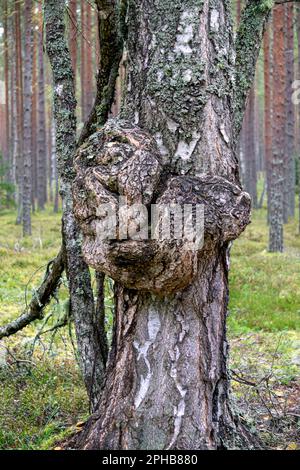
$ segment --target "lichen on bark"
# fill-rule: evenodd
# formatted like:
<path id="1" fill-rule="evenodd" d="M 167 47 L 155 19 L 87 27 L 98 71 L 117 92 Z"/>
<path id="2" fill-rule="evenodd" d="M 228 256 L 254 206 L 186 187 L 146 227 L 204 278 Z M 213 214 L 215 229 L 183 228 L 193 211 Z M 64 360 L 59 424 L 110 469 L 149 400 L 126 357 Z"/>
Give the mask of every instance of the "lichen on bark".
<path id="1" fill-rule="evenodd" d="M 250 206 L 250 197 L 240 187 L 221 177 L 202 174 L 197 177 L 181 176 L 173 176 L 161 163 L 163 159 L 151 134 L 125 121 L 110 120 L 84 144 L 78 150 L 75 165 L 77 175 L 73 185 L 74 212 L 83 234 L 83 254 L 87 263 L 98 271 L 102 271 L 129 288 L 153 292 L 163 295 L 179 290 L 190 284 L 196 275 L 203 253 L 213 249 L 216 244 L 228 242 L 238 237 L 249 222 Z M 202 228 L 199 224 L 199 238 L 203 236 L 203 241 L 193 248 L 181 225 L 187 207 L 193 208 L 204 207 L 204 223 Z M 172 227 L 167 228 L 172 236 L 165 239 L 160 236 L 163 224 L 169 223 L 167 210 L 173 210 L 172 217 L 178 217 Z M 157 215 L 156 227 L 153 223 L 149 239 L 148 226 L 151 222 L 148 212 L 150 205 Z M 101 228 L 112 216 L 114 225 L 105 233 Z M 136 213 L 126 214 L 129 209 L 138 211 Z M 191 221 L 184 220 L 185 224 L 193 224 L 191 212 Z M 177 215 L 173 215 L 176 207 Z M 198 213 L 198 219 L 203 214 Z"/>
<path id="2" fill-rule="evenodd" d="M 115 278 L 115 314 L 112 346 L 110 351 L 105 385 L 97 410 L 76 440 L 76 446 L 86 449 L 205 449 L 252 448 L 255 441 L 241 424 L 231 409 L 229 397 L 229 377 L 227 367 L 228 347 L 226 337 L 228 294 L 229 245 L 249 223 L 249 198 L 240 187 L 235 145 L 236 131 L 241 122 L 247 91 L 250 84 L 264 22 L 269 10 L 252 8 L 255 2 L 248 1 L 241 31 L 250 36 L 250 29 L 244 24 L 250 9 L 254 15 L 254 39 L 250 39 L 249 58 L 241 64 L 241 70 L 237 71 L 234 54 L 235 50 L 229 1 L 205 0 L 154 0 L 130 0 L 127 18 L 128 36 L 126 45 L 128 58 L 126 92 L 120 120 L 109 123 L 93 135 L 77 156 L 77 175 L 73 191 L 76 216 L 83 230 L 86 245 L 84 249 L 88 263 L 104 270 Z M 126 192 L 118 176 L 128 167 L 136 175 L 134 161 L 141 170 L 148 158 L 155 162 L 150 180 L 151 196 L 145 203 L 200 202 L 205 206 L 204 245 L 197 255 L 196 270 L 191 274 L 188 262 L 182 258 L 182 247 L 171 248 L 160 241 L 156 244 L 126 239 L 121 245 L 117 237 L 104 247 L 94 237 L 98 203 L 110 201 L 118 207 L 117 196 Z M 180 278 L 165 264 L 162 278 L 153 274 L 151 262 L 156 266 L 156 257 L 171 255 L 181 270 Z M 237 40 L 239 55 L 247 54 L 247 40 Z M 144 161 L 135 158 L 144 141 L 148 155 Z M 237 73 L 242 86 L 239 93 L 235 84 Z M 104 161 L 109 154 L 111 158 L 104 169 Z M 132 268 L 140 263 L 141 269 Z"/>

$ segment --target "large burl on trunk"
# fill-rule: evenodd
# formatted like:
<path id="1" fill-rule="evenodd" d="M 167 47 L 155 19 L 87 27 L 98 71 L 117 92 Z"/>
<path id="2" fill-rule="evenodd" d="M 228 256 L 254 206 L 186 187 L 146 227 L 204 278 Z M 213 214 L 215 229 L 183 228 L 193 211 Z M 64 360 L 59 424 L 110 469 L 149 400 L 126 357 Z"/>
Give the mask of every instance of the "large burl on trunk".
<path id="1" fill-rule="evenodd" d="M 115 314 L 113 340 L 108 363 L 106 381 L 97 409 L 78 438 L 77 446 L 87 449 L 209 449 L 249 447 L 251 440 L 232 414 L 229 403 L 229 381 L 227 367 L 226 321 L 228 298 L 228 261 L 230 241 L 237 237 L 249 222 L 250 198 L 240 187 L 233 135 L 233 41 L 230 14 L 230 2 L 201 0 L 130 0 L 128 15 L 128 64 L 125 102 L 120 118 L 110 121 L 87 140 L 79 150 L 76 159 L 77 176 L 73 187 L 74 211 L 83 233 L 83 253 L 87 263 L 115 279 Z M 204 206 L 204 240 L 197 250 L 186 250 L 185 240 L 122 240 L 118 232 L 113 240 L 101 241 L 96 233 L 104 214 L 97 209 L 104 203 L 118 209 L 119 195 L 126 197 L 129 204 L 143 203 L 148 211 L 151 204 L 200 204 Z"/>

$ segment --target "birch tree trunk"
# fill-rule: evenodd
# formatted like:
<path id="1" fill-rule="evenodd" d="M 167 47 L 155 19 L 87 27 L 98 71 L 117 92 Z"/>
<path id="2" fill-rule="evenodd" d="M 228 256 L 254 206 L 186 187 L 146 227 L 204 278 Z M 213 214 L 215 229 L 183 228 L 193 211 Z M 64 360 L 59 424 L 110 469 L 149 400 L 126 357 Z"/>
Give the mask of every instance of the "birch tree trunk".
<path id="1" fill-rule="evenodd" d="M 115 321 L 112 347 L 109 358 L 106 382 L 96 413 L 92 416 L 76 444 L 83 449 L 213 449 L 249 447 L 251 439 L 232 414 L 229 403 L 229 379 L 227 366 L 228 348 L 226 337 L 226 323 L 228 299 L 229 238 L 217 238 L 211 244 L 206 237 L 204 248 L 198 256 L 196 273 L 188 286 L 172 293 L 143 284 L 143 279 L 150 267 L 142 250 L 141 259 L 132 251 L 138 264 L 134 265 L 137 288 L 128 288 L 126 282 L 117 282 L 115 292 Z M 127 92 L 121 117 L 130 123 L 122 135 L 122 124 L 113 121 L 100 132 L 103 139 L 107 138 L 110 147 L 118 144 L 109 138 L 116 126 L 119 143 L 129 131 L 136 140 L 141 134 L 158 149 L 164 176 L 161 191 L 180 183 L 192 193 L 199 182 L 206 201 L 213 197 L 218 207 L 224 203 L 223 183 L 238 193 L 242 202 L 237 219 L 242 231 L 248 221 L 249 196 L 240 189 L 238 164 L 235 151 L 237 130 L 241 125 L 241 119 L 234 124 L 234 45 L 229 2 L 201 0 L 176 1 L 160 0 L 153 2 L 142 0 L 130 0 L 128 15 L 128 49 Z M 85 150 L 89 156 L 92 144 L 86 143 L 77 160 L 78 178 L 73 191 L 76 205 L 75 213 L 83 230 L 85 239 L 83 250 L 85 257 L 91 265 L 112 275 L 110 262 L 103 266 L 97 256 L 99 247 L 91 234 L 92 214 L 88 222 L 86 216 L 98 194 L 93 185 L 89 187 L 90 196 L 86 195 L 83 173 L 89 174 L 84 162 Z M 244 100 L 253 79 L 253 65 L 247 75 L 248 81 L 238 105 L 238 112 L 242 116 L 245 106 Z M 118 263 L 118 256 L 113 277 L 118 280 L 131 269 Z M 262 36 L 262 26 L 258 21 L 257 33 L 252 29 L 255 52 Z M 87 206 L 81 206 L 76 185 L 81 185 L 81 196 L 87 200 Z M 206 206 L 206 219 L 210 218 L 214 209 Z M 251 60 L 255 61 L 257 54 L 253 52 Z M 127 246 L 130 253 L 130 240 Z"/>

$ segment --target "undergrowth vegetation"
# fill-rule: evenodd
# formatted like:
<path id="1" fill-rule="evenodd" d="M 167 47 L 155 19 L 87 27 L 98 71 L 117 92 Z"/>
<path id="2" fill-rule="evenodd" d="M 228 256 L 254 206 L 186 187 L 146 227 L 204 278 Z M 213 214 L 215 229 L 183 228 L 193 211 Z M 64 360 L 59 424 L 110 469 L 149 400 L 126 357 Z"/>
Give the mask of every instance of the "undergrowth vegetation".
<path id="1" fill-rule="evenodd" d="M 231 347 L 231 367 L 233 391 L 237 408 L 242 410 L 243 418 L 262 435 L 266 445 L 273 448 L 297 448 L 296 422 L 299 417 L 299 405 L 296 398 L 300 394 L 298 381 L 300 360 L 300 240 L 295 222 L 290 222 L 285 228 L 286 247 L 284 254 L 270 254 L 267 250 L 268 228 L 266 224 L 266 208 L 253 213 L 253 221 L 238 241 L 234 242 L 231 253 L 230 302 L 228 330 Z M 89 406 L 78 366 L 74 349 L 75 340 L 72 322 L 67 316 L 68 302 L 66 281 L 64 278 L 58 295 L 46 309 L 44 320 L 35 322 L 14 336 L 0 342 L 0 449 L 45 449 L 52 448 L 69 433 L 75 431 L 88 416 Z M 22 239 L 20 226 L 15 225 L 16 214 L 12 211 L 0 212 L 0 321 L 2 325 L 18 316 L 24 309 L 42 278 L 45 266 L 57 254 L 60 244 L 60 217 L 49 209 L 42 213 L 33 214 L 33 234 L 31 238 Z M 106 285 L 107 328 L 109 333 L 112 325 L 112 305 L 111 284 Z M 57 323 L 65 323 L 64 327 L 56 328 Z"/>

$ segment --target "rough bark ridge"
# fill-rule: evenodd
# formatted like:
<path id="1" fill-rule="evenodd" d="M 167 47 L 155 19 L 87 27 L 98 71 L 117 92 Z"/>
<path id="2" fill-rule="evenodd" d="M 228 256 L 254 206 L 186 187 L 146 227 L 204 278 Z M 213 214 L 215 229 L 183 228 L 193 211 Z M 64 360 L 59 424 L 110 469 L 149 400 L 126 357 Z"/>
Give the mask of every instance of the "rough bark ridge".
<path id="1" fill-rule="evenodd" d="M 226 323 L 228 296 L 228 244 L 231 237 L 223 236 L 223 220 L 218 232 L 212 221 L 214 243 L 206 242 L 198 260 L 196 272 L 189 286 L 172 294 L 147 292 L 131 290 L 120 284 L 116 285 L 116 310 L 113 343 L 109 358 L 106 383 L 96 412 L 89 421 L 77 444 L 86 449 L 212 449 L 250 446 L 248 436 L 235 421 L 229 407 L 229 384 L 226 361 L 227 356 Z M 180 199 L 187 184 L 193 196 L 197 196 L 197 183 L 201 200 L 207 203 L 209 220 L 215 213 L 216 206 L 228 216 L 239 200 L 232 238 L 236 237 L 247 221 L 249 213 L 249 199 L 239 188 L 237 160 L 234 149 L 233 130 L 234 62 L 230 2 L 213 0 L 158 0 L 154 3 L 143 0 L 130 0 L 128 15 L 128 65 L 127 92 L 122 117 L 138 128 L 136 133 L 144 133 L 141 139 L 147 140 L 149 132 L 159 151 L 159 159 L 154 149 L 151 156 L 162 165 L 166 183 L 161 190 L 167 201 Z M 107 197 L 113 197 L 111 183 L 120 190 L 118 179 L 106 182 L 104 169 L 96 177 L 94 168 L 102 165 L 106 152 L 101 143 L 97 162 L 91 162 L 91 168 L 84 169 L 79 160 L 77 184 L 82 184 L 82 205 L 75 196 L 76 214 L 86 234 L 94 230 L 87 219 L 86 190 L 92 207 L 97 194 L 108 192 Z M 131 143 L 129 160 L 136 158 L 137 146 Z M 124 171 L 122 158 L 116 172 L 117 176 Z M 209 183 L 215 176 L 216 190 Z M 153 181 L 160 173 L 158 164 Z M 220 191 L 221 182 L 226 186 L 226 191 Z M 227 196 L 226 202 L 221 199 L 225 192 Z M 150 192 L 155 195 L 155 183 Z M 91 160 L 98 156 L 92 152 Z M 109 149 L 115 146 L 111 140 Z"/>

